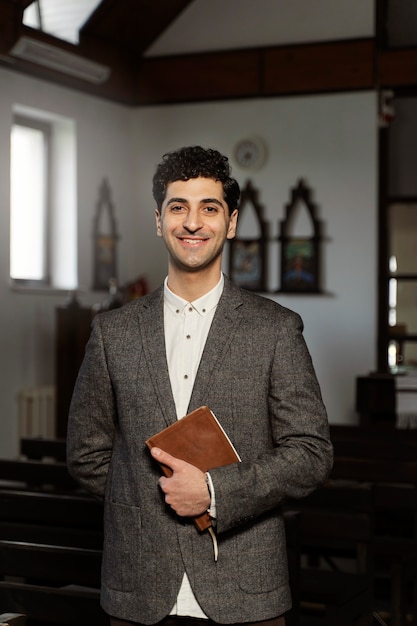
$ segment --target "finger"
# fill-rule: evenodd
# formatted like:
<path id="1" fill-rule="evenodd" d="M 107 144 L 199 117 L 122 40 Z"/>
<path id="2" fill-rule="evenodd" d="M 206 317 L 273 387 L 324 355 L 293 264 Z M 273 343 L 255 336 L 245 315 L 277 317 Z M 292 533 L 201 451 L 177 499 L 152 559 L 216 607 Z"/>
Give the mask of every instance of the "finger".
<path id="1" fill-rule="evenodd" d="M 151 452 L 152 456 L 160 463 L 169 467 L 174 471 L 178 470 L 184 462 L 157 447 L 152 447 Z"/>

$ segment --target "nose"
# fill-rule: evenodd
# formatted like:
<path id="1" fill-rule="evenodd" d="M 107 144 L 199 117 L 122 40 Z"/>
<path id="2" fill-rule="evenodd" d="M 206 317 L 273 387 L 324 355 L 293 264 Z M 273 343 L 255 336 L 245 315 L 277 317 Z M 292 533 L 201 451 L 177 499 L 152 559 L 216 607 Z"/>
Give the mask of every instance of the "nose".
<path id="1" fill-rule="evenodd" d="M 200 211 L 196 208 L 191 208 L 186 212 L 183 223 L 183 227 L 190 232 L 195 232 L 200 229 L 203 225 Z"/>

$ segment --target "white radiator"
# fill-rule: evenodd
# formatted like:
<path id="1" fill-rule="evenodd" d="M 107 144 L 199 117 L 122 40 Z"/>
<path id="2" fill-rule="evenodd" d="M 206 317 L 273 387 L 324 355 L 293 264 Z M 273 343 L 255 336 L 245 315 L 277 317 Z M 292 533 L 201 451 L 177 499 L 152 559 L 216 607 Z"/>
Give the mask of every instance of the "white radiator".
<path id="1" fill-rule="evenodd" d="M 23 390 L 18 395 L 19 433 L 19 437 L 37 437 L 54 438 L 56 435 L 55 420 L 55 386 L 49 385 Z"/>

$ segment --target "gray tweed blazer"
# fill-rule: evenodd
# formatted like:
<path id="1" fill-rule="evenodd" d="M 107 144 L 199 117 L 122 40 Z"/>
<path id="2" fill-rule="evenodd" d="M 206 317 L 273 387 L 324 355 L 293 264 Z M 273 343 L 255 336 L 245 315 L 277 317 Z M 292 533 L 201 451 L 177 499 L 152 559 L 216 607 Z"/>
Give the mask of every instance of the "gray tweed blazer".
<path id="1" fill-rule="evenodd" d="M 208 337 L 195 382 L 189 410 L 206 403 L 219 419 L 241 456 L 241 463 L 211 470 L 216 497 L 219 556 L 215 563 L 209 533 L 199 533 L 189 519 L 177 517 L 166 505 L 157 483 L 160 471 L 143 444 L 148 437 L 177 420 L 165 353 L 163 315 L 163 288 L 115 310 L 96 316 L 74 392 L 68 424 L 68 463 L 70 471 L 80 484 L 104 501 L 105 537 L 103 555 L 101 599 L 103 608 L 113 616 L 146 624 L 157 623 L 169 613 L 176 599 L 185 569 L 195 594 L 205 613 L 218 624 L 264 620 L 283 614 L 291 607 L 283 521 L 279 507 L 288 497 L 301 499 L 328 477 L 333 460 L 326 413 L 310 357 L 302 335 L 303 324 L 299 316 L 271 300 L 240 289 L 227 279 Z"/>

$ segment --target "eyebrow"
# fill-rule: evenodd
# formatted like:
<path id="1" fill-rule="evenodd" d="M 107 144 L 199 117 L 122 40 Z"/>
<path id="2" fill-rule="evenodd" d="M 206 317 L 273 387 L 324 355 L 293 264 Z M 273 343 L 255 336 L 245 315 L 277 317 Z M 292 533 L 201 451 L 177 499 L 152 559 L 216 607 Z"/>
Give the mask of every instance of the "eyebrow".
<path id="1" fill-rule="evenodd" d="M 215 204 L 223 208 L 224 204 L 216 198 L 206 198 L 201 200 L 200 199 L 200 204 Z M 188 204 L 188 203 L 187 199 L 179 197 L 175 197 L 171 199 L 167 202 L 167 206 L 175 203 L 179 203 Z"/>

